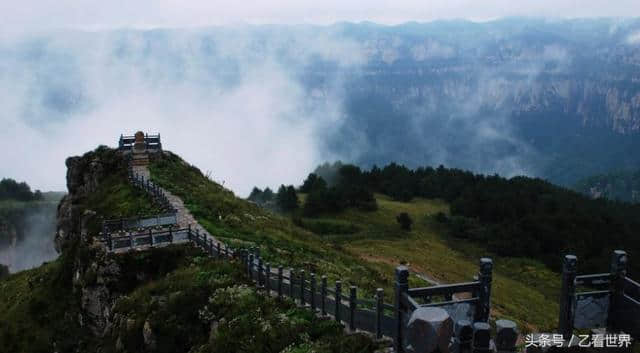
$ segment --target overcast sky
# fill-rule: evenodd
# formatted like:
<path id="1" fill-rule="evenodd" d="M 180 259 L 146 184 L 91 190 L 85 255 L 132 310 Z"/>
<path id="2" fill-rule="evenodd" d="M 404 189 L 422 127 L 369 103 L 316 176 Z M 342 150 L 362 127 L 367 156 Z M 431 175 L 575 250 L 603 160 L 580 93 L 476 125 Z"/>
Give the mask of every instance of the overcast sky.
<path id="1" fill-rule="evenodd" d="M 274 49 L 266 51 L 265 58 L 256 61 L 250 33 L 240 30 L 234 38 L 216 38 L 217 53 L 237 63 L 238 83 L 230 90 L 208 65 L 212 59 L 195 34 L 171 33 L 155 40 L 157 45 L 145 46 L 140 34 L 88 33 L 53 31 L 65 28 L 91 30 L 124 28 L 186 27 L 235 24 L 329 24 L 341 21 L 370 21 L 385 24 L 455 18 L 482 21 L 511 16 L 562 18 L 591 17 L 640 17 L 640 0 L 594 1 L 543 0 L 533 1 L 511 0 L 421 0 L 399 1 L 365 0 L 350 1 L 340 0 L 309 1 L 291 0 L 226 1 L 130 0 L 0 0 L 0 149 L 11 153 L 0 154 L 0 176 L 23 180 L 42 190 L 62 190 L 65 186 L 65 158 L 92 149 L 99 143 L 115 145 L 120 132 L 131 133 L 142 127 L 162 132 L 164 145 L 205 170 L 211 170 L 215 179 L 243 195 L 247 194 L 253 185 L 277 187 L 279 183 L 299 183 L 318 163 L 338 159 L 352 161 L 354 157 L 329 155 L 318 146 L 327 126 L 336 127 L 344 120 L 339 82 L 332 83 L 322 99 L 308 98 L 290 62 L 280 63 L 278 45 L 298 45 L 297 65 L 301 69 L 313 57 L 333 61 L 342 69 L 350 71 L 365 61 L 366 50 L 355 41 L 321 35 L 315 31 L 301 31 L 294 44 L 272 38 Z M 31 32 L 49 34 L 30 42 Z M 128 50 L 129 56 L 116 56 L 123 47 Z M 289 163 L 297 168 L 271 168 Z M 628 39 L 635 44 L 640 33 Z M 174 128 L 179 119 L 180 129 Z"/>
<path id="2" fill-rule="evenodd" d="M 94 28 L 133 27 L 137 28 L 199 26 L 240 23 L 307 23 L 326 24 L 341 21 L 372 21 L 387 24 L 395 24 L 408 21 L 430 21 L 436 19 L 461 18 L 480 21 L 509 16 L 539 16 L 561 18 L 590 17 L 640 17 L 640 1 L 634 0 L 428 0 L 393 1 L 389 0 L 357 0 L 353 1 L 335 0 L 313 1 L 288 0 L 227 1 L 211 0 L 207 1 L 163 0 L 5 0 L 0 2 L 0 25 L 3 32 L 67 27 Z"/>

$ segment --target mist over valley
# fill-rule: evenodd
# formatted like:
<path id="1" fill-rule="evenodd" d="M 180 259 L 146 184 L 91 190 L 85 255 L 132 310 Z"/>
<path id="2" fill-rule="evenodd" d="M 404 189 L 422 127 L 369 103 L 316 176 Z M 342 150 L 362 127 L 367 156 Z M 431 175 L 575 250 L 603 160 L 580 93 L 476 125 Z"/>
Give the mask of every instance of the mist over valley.
<path id="1" fill-rule="evenodd" d="M 101 144 L 112 145 L 121 133 L 143 128 L 161 132 L 170 150 L 175 150 L 212 173 L 214 178 L 246 197 L 252 186 L 297 182 L 323 161 L 341 160 L 368 167 L 397 161 L 410 167 L 443 165 L 503 176 L 525 175 L 545 178 L 562 185 L 572 185 L 583 177 L 638 165 L 638 154 L 625 153 L 638 147 L 640 92 L 638 69 L 640 62 L 639 20 L 590 19 L 548 20 L 513 18 L 480 23 L 458 20 L 388 26 L 365 22 L 328 25 L 245 25 L 187 29 L 60 31 L 4 37 L 0 40 L 0 89 L 4 102 L 0 148 L 16 149 L 18 153 L 2 155 L 2 163 L 13 165 L 7 176 L 24 179 L 41 189 L 64 189 L 64 159 Z M 33 158 L 17 160 L 24 154 Z"/>

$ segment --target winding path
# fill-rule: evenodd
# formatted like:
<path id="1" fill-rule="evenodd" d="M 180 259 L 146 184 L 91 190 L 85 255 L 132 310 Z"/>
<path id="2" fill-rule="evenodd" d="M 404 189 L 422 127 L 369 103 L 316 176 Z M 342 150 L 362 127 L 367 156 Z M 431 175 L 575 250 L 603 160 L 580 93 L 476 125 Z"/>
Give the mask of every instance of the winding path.
<path id="1" fill-rule="evenodd" d="M 223 244 L 213 236 L 203 227 L 199 224 L 195 218 L 184 204 L 183 200 L 179 197 L 173 194 L 164 188 L 159 187 L 166 196 L 170 203 L 177 211 L 177 223 L 180 228 L 186 228 L 191 226 L 192 230 L 197 231 L 201 234 L 204 234 L 207 238 L 213 240 L 214 246 L 218 243 Z M 146 165 L 133 165 L 132 168 L 133 173 L 141 176 L 146 180 L 150 180 L 150 171 Z"/>

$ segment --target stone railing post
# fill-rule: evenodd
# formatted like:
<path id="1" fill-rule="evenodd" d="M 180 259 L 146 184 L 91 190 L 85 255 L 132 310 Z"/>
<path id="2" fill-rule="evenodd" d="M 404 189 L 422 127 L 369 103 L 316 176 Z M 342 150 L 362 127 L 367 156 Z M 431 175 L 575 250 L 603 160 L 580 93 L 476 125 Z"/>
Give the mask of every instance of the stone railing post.
<path id="1" fill-rule="evenodd" d="M 252 253 L 250 253 L 249 256 L 248 273 L 250 280 L 253 280 L 253 271 L 254 261 L 255 255 Z"/>
<path id="2" fill-rule="evenodd" d="M 491 347 L 490 330 L 490 325 L 485 322 L 477 322 L 473 324 L 473 342 L 472 346 L 473 350 L 473 353 L 491 353 L 492 351 Z"/>
<path id="3" fill-rule="evenodd" d="M 382 338 L 382 322 L 384 311 L 384 292 L 382 288 L 376 288 L 376 315 L 375 330 L 376 338 L 378 339 Z"/>
<path id="4" fill-rule="evenodd" d="M 620 324 L 621 309 L 621 304 L 624 297 L 625 278 L 627 273 L 627 267 L 628 257 L 625 251 L 621 250 L 615 250 L 612 255 L 610 270 L 611 277 L 610 288 L 611 292 L 610 297 L 609 309 L 607 323 L 607 328 L 613 332 L 617 332 L 623 330 Z"/>
<path id="5" fill-rule="evenodd" d="M 261 287 L 263 284 L 263 262 L 262 258 L 258 256 L 258 264 L 257 283 L 258 287 Z"/>
<path id="6" fill-rule="evenodd" d="M 414 310 L 409 317 L 406 330 L 405 338 L 407 350 L 416 353 L 449 352 L 449 348 L 451 344 L 451 340 L 453 333 L 453 322 L 447 311 L 441 308 L 431 307 L 421 307 Z"/>
<path id="7" fill-rule="evenodd" d="M 478 322 L 488 322 L 490 311 L 490 302 L 492 278 L 493 261 L 489 258 L 481 258 L 480 263 L 478 276 L 478 280 L 480 283 L 480 287 L 478 293 L 479 300 L 476 306 L 474 321 Z"/>
<path id="8" fill-rule="evenodd" d="M 405 318 L 403 313 L 404 309 L 402 305 L 402 297 L 409 289 L 408 279 L 409 271 L 407 267 L 403 265 L 396 267 L 395 274 L 395 288 L 394 307 L 396 323 L 394 329 L 394 347 L 396 352 L 400 353 L 404 352 L 403 339 L 403 334 L 402 332 L 404 325 Z"/>
<path id="9" fill-rule="evenodd" d="M 355 320 L 357 304 L 357 290 L 356 286 L 350 286 L 349 305 L 350 316 L 349 319 L 349 327 L 351 331 L 355 331 L 356 327 L 355 326 Z"/>
<path id="10" fill-rule="evenodd" d="M 211 257 L 213 257 L 215 256 L 214 245 L 213 239 L 209 238 L 209 253 Z"/>
<path id="11" fill-rule="evenodd" d="M 300 303 L 303 307 L 305 304 L 305 270 L 301 270 L 300 273 Z"/>
<path id="12" fill-rule="evenodd" d="M 219 258 L 221 257 L 221 246 L 220 242 L 217 242 L 216 245 L 216 257 Z"/>
<path id="13" fill-rule="evenodd" d="M 311 272 L 310 277 L 310 302 L 311 308 L 314 313 L 316 312 L 316 274 Z"/>
<path id="14" fill-rule="evenodd" d="M 496 335 L 495 342 L 496 348 L 498 353 L 509 353 L 516 352 L 516 343 L 518 338 L 518 334 L 517 325 L 513 321 L 507 320 L 496 320 Z"/>
<path id="15" fill-rule="evenodd" d="M 327 287 L 327 278 L 324 274 L 321 278 L 321 290 L 320 297 L 321 303 L 320 301 L 321 310 L 321 314 L 326 317 L 326 307 Z"/>
<path id="16" fill-rule="evenodd" d="M 471 323 L 467 320 L 459 320 L 455 326 L 456 338 L 458 345 L 458 353 L 467 353 L 471 352 L 472 347 L 473 333 L 473 328 Z"/>
<path id="17" fill-rule="evenodd" d="M 152 230 L 150 228 L 148 231 L 150 239 L 150 246 L 152 247 L 154 246 L 154 242 Z"/>
<path id="18" fill-rule="evenodd" d="M 566 255 L 564 258 L 562 276 L 562 282 L 559 312 L 559 325 L 558 330 L 560 334 L 562 334 L 565 340 L 572 338 L 573 333 L 575 310 L 575 282 L 577 267 L 577 257 L 573 255 Z"/>
<path id="19" fill-rule="evenodd" d="M 290 268 L 289 279 L 289 297 L 293 300 L 295 300 L 294 288 L 295 280 L 295 272 L 293 268 Z"/>
<path id="20" fill-rule="evenodd" d="M 133 249 L 134 249 L 135 245 L 135 243 L 133 235 L 131 231 L 128 232 L 128 233 L 130 241 L 130 248 Z"/>
<path id="21" fill-rule="evenodd" d="M 338 280 L 338 281 L 335 282 L 335 313 L 334 318 L 335 316 L 335 321 L 339 323 L 341 322 L 341 310 L 342 304 L 341 306 L 342 296 L 342 282 Z"/>
<path id="22" fill-rule="evenodd" d="M 277 288 L 278 294 L 278 298 L 282 298 L 283 292 L 282 293 L 283 287 L 283 268 L 282 266 L 278 266 L 278 290 Z"/>
<path id="23" fill-rule="evenodd" d="M 271 281 L 270 283 L 271 275 L 271 266 L 269 262 L 266 263 L 265 274 L 265 288 L 268 295 L 270 295 L 271 287 Z"/>

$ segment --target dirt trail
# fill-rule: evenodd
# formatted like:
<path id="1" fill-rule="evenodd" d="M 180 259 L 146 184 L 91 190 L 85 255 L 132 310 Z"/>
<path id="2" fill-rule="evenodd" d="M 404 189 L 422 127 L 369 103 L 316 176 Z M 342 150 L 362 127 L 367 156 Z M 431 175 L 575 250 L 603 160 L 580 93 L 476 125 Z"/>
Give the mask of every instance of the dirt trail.
<path id="1" fill-rule="evenodd" d="M 213 236 L 202 226 L 198 222 L 185 205 L 182 199 L 163 188 L 161 188 L 162 192 L 166 195 L 170 203 L 177 211 L 177 220 L 179 228 L 185 228 L 191 225 L 191 229 L 205 235 L 209 240 L 211 238 L 215 247 L 219 243 L 222 249 L 226 247 L 223 242 L 220 241 Z M 150 178 L 150 171 L 146 165 L 133 165 L 132 168 L 134 174 L 142 175 L 145 179 L 145 180 Z M 286 267 L 283 271 L 283 275 L 287 278 L 290 274 L 290 270 Z M 277 268 L 272 268 L 270 273 L 277 274 Z M 255 262 L 257 265 L 258 261 L 256 258 Z"/>
<path id="2" fill-rule="evenodd" d="M 419 267 L 408 264 L 409 269 L 410 273 L 427 282 L 432 285 L 440 285 L 445 283 L 438 280 Z M 397 265 L 397 262 L 391 259 L 380 256 L 366 255 L 360 254 L 359 257 L 365 261 L 383 263 L 395 266 Z M 451 297 L 455 300 L 467 299 L 471 297 L 471 293 L 459 293 Z"/>

